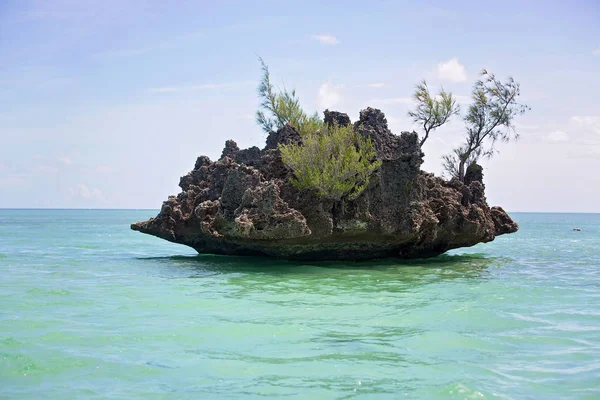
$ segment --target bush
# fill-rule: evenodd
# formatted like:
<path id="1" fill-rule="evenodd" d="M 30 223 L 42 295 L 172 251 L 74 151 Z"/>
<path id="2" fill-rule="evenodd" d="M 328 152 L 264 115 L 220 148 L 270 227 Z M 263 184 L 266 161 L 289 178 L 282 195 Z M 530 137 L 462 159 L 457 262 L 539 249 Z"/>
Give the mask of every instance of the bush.
<path id="1" fill-rule="evenodd" d="M 334 124 L 322 132 L 314 132 L 305 134 L 302 144 L 295 144 L 279 145 L 283 162 L 293 171 L 294 176 L 291 180 L 292 184 L 299 190 L 315 190 L 319 196 L 338 201 L 345 197 L 352 199 L 356 198 L 367 186 L 371 175 L 381 164 L 380 160 L 374 160 L 376 153 L 371 140 L 354 131 L 351 125 L 341 126 Z"/>

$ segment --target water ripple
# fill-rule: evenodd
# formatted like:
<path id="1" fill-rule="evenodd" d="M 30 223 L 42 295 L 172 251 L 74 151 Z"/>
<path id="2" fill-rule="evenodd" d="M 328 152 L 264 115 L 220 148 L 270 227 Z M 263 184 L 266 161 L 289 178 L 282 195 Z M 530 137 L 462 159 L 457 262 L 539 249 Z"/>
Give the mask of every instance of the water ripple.
<path id="1" fill-rule="evenodd" d="M 600 313 L 596 305 L 600 297 L 600 215 L 516 214 L 522 230 L 493 242 L 432 259 L 407 261 L 386 260 L 352 263 L 306 263 L 236 257 L 200 256 L 179 246 L 129 231 L 127 223 L 152 216 L 151 211 L 35 211 L 25 214 L 1 210 L 0 215 L 0 269 L 0 397 L 25 399 L 50 398 L 340 398 L 410 398 L 445 399 L 600 398 Z M 574 238 L 570 229 L 577 224 L 587 233 Z"/>

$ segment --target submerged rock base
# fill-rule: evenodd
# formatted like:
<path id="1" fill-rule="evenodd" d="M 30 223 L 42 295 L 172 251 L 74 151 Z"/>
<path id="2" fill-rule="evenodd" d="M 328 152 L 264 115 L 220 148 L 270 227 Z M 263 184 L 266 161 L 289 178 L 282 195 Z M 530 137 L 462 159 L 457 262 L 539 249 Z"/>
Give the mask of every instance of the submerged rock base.
<path id="1" fill-rule="evenodd" d="M 403 132 L 398 136 L 389 131 L 384 114 L 376 109 L 368 108 L 360 112 L 360 119 L 354 126 L 355 130 L 371 138 L 382 165 L 374 174 L 367 189 L 355 200 L 342 202 L 323 200 L 310 191 L 299 191 L 290 184 L 292 173 L 282 162 L 277 145 L 301 141 L 300 134 L 289 125 L 269 135 L 264 150 L 254 147 L 242 150 L 231 140 L 227 142 L 221 158 L 214 163 L 203 155 L 197 159 L 194 169 L 179 181 L 182 192 L 164 202 L 157 217 L 130 225 L 132 229 L 191 247 L 202 253 L 233 255 L 267 256 L 303 260 L 359 260 L 388 257 L 411 258 L 433 257 L 452 249 L 492 241 L 496 236 L 517 231 L 518 226 L 501 207 L 488 207 L 485 197 L 481 169 L 474 165 L 468 172 L 464 183 L 457 180 L 447 181 L 420 170 L 423 157 L 416 132 Z M 347 124 L 351 121 L 346 114 L 325 111 L 325 121 Z"/>

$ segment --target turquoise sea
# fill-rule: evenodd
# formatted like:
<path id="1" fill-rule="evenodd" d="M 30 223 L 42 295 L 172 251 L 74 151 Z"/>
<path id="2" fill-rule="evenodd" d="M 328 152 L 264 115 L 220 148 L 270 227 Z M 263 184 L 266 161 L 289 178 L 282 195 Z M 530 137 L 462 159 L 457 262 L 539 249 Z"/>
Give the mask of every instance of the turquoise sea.
<path id="1" fill-rule="evenodd" d="M 494 242 L 452 252 L 434 259 L 410 261 L 384 260 L 356 263 L 299 263 L 266 259 L 197 255 L 193 250 L 129 230 L 129 223 L 154 216 L 157 210 L 0 210 L 0 399 L 222 399 L 271 398 L 310 399 L 600 399 L 600 214 L 512 214 L 522 227 L 517 234 L 502 236 Z"/>

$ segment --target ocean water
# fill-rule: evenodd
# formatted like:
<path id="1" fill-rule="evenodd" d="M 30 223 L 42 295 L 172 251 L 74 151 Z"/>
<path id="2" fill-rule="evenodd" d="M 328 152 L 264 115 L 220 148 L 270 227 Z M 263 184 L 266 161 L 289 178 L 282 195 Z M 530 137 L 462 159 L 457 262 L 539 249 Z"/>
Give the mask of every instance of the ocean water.
<path id="1" fill-rule="evenodd" d="M 600 399 L 600 214 L 512 214 L 522 227 L 517 234 L 502 236 L 494 242 L 452 252 L 434 259 L 410 261 L 384 260 L 356 263 L 325 263 L 311 264 L 265 259 L 198 255 L 190 249 L 129 230 L 129 224 L 157 214 L 150 210 L 0 210 L 0 399 L 236 399 L 245 398 L 336 399 Z"/>

